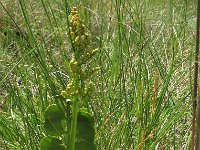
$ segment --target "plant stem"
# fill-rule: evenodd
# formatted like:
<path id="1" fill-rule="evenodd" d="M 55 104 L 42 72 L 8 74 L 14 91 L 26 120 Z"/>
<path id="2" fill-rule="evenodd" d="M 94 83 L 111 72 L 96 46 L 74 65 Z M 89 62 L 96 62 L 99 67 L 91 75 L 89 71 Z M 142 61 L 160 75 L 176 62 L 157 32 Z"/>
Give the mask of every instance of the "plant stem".
<path id="1" fill-rule="evenodd" d="M 75 97 L 73 102 L 73 106 L 72 110 L 73 108 L 72 115 L 71 130 L 70 139 L 71 137 L 70 142 L 70 150 L 74 150 L 75 146 L 76 133 L 77 121 L 78 107 L 78 99 L 79 98 Z"/>

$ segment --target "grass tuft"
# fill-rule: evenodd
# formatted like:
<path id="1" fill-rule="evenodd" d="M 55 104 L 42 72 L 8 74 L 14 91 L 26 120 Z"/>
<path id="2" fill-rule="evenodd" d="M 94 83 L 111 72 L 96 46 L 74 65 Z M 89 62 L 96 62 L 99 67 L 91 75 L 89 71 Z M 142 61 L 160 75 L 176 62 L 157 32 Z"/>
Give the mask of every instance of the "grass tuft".
<path id="1" fill-rule="evenodd" d="M 0 107 L 1 118 L 0 123 L 0 149 L 39 149 L 41 140 L 45 137 L 44 122 L 44 112 L 49 105 L 56 104 L 64 110 L 69 120 L 71 115 L 69 103 L 60 95 L 61 91 L 65 90 L 71 78 L 70 74 L 70 61 L 73 56 L 71 44 L 73 48 L 73 39 L 70 35 L 68 16 L 72 7 L 77 6 L 79 15 L 86 30 L 91 33 L 89 49 L 93 50 L 98 47 L 98 54 L 94 60 L 88 62 L 87 67 L 81 69 L 85 70 L 89 67 L 94 68 L 99 65 L 100 72 L 91 77 L 95 84 L 95 90 L 91 92 L 91 97 L 79 103 L 79 107 L 86 107 L 94 116 L 95 127 L 96 131 L 95 142 L 97 149 L 106 149 L 110 150 L 123 149 L 139 150 L 172 149 L 189 149 L 191 145 L 192 94 L 193 66 L 195 42 L 195 6 L 193 2 L 188 0 L 180 1 L 171 0 L 167 1 L 151 0 L 119 0 L 107 1 L 103 0 L 95 1 L 66 1 L 59 0 L 53 1 L 37 0 L 2 0 L 0 4 Z M 66 137 L 62 136 L 62 140 L 67 142 Z"/>

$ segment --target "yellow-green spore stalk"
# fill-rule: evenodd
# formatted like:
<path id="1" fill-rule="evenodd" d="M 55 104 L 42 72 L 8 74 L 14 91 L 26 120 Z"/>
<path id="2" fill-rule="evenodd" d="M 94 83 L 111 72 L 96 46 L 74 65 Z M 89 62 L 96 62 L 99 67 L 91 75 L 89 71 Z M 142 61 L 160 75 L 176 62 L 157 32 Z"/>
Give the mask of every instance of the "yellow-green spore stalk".
<path id="1" fill-rule="evenodd" d="M 83 26 L 83 24 L 79 18 L 78 12 L 76 7 L 73 7 L 71 13 L 70 17 L 69 15 L 70 31 L 70 35 L 72 40 L 72 44 L 75 55 L 75 57 L 80 57 L 75 59 L 79 59 L 80 62 L 80 58 L 82 58 L 86 52 L 88 45 L 89 47 L 90 42 L 89 35 L 86 31 L 86 28 L 84 24 Z"/>
<path id="2" fill-rule="evenodd" d="M 67 99 L 69 99 L 73 101 L 74 97 L 75 96 L 79 96 L 79 98 L 81 98 L 85 96 L 93 89 L 91 85 L 95 86 L 89 78 L 97 73 L 100 69 L 99 67 L 90 68 L 90 67 L 91 66 L 87 65 L 90 60 L 95 57 L 99 50 L 98 48 L 93 50 L 89 50 L 90 40 L 90 36 L 88 32 L 86 32 L 86 28 L 79 18 L 77 7 L 73 7 L 69 16 L 70 34 L 72 45 L 73 54 L 72 58 L 70 62 L 70 82 L 69 82 L 65 91 L 62 91 L 61 95 Z"/>
<path id="3" fill-rule="evenodd" d="M 70 132 L 70 150 L 74 150 L 75 141 L 76 133 L 77 119 L 78 107 L 78 103 L 80 100 L 84 100 L 84 97 L 89 96 L 93 91 L 95 84 L 90 80 L 92 76 L 96 74 L 100 68 L 98 67 L 91 68 L 89 64 L 90 60 L 95 57 L 99 50 L 99 49 L 90 50 L 89 47 L 91 40 L 90 41 L 90 36 L 87 31 L 86 33 L 86 28 L 84 24 L 81 21 L 79 17 L 77 7 L 73 7 L 69 16 L 69 23 L 70 33 L 73 55 L 70 62 L 70 80 L 65 90 L 61 92 L 61 94 L 64 98 L 68 100 L 68 101 L 71 100 L 73 104 L 72 109 L 71 131 Z"/>

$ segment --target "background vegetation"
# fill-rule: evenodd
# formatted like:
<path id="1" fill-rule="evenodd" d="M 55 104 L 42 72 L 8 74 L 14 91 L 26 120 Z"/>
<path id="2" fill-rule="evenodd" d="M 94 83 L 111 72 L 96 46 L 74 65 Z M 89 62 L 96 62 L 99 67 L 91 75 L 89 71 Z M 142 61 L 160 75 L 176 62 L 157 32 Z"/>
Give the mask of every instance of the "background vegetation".
<path id="1" fill-rule="evenodd" d="M 1 115 L 0 126 L 0 149 L 10 150 L 23 149 L 39 149 L 40 141 L 45 135 L 43 124 L 44 120 L 44 111 L 48 105 L 55 103 L 69 109 L 67 104 L 60 94 L 66 87 L 69 80 L 67 67 L 72 55 L 68 33 L 68 26 L 67 17 L 71 7 L 78 6 L 80 17 L 92 36 L 91 48 L 100 47 L 100 52 L 95 60 L 90 63 L 91 66 L 100 66 L 101 70 L 94 78 L 96 85 L 90 101 L 83 101 L 80 105 L 87 107 L 94 116 L 96 132 L 95 141 L 98 149 L 113 150 L 119 149 L 123 150 L 128 149 L 188 149 L 191 143 L 191 118 L 192 101 L 191 96 L 193 56 L 195 44 L 195 2 L 190 0 L 100 0 L 65 1 L 59 0 L 2 0 L 0 8 L 0 97 L 1 106 L 0 111 Z"/>

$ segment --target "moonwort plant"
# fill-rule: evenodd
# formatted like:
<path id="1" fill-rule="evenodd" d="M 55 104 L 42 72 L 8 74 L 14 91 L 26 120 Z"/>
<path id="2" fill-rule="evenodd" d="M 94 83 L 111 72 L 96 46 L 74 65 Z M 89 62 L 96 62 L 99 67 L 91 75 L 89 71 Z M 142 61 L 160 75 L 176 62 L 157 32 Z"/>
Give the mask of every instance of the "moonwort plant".
<path id="1" fill-rule="evenodd" d="M 86 28 L 81 21 L 79 17 L 77 7 L 73 7 L 69 16 L 69 28 L 73 54 L 71 60 L 69 64 L 69 75 L 70 79 L 67 86 L 65 90 L 60 93 L 65 98 L 66 102 L 72 103 L 71 111 L 71 115 L 70 119 L 66 119 L 66 115 L 64 112 L 57 104 L 51 105 L 46 109 L 45 114 L 45 121 L 44 126 L 47 136 L 42 139 L 40 147 L 41 147 L 41 150 L 60 150 L 64 149 L 77 150 L 97 150 L 94 141 L 95 132 L 94 125 L 94 119 L 92 115 L 88 112 L 86 108 L 79 108 L 79 103 L 90 96 L 93 91 L 95 85 L 91 80 L 91 76 L 95 75 L 100 69 L 99 67 L 91 67 L 89 64 L 90 60 L 95 57 L 99 49 L 90 50 L 89 46 L 90 44 L 90 35 L 86 32 Z M 65 125 L 63 124 L 63 120 L 70 121 L 71 126 L 66 129 Z M 65 134 L 68 134 L 67 142 L 62 140 Z"/>

